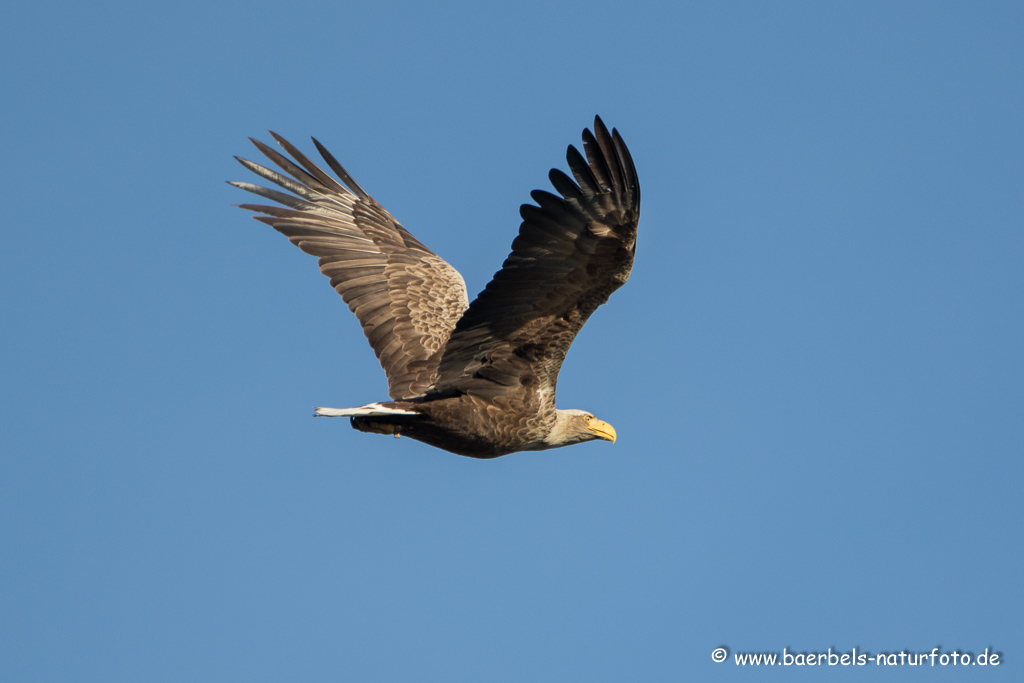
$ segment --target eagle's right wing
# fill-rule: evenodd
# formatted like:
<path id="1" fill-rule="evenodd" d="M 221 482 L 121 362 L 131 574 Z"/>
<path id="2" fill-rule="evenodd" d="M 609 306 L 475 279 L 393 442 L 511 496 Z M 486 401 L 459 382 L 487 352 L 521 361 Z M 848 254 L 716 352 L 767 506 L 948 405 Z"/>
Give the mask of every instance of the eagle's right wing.
<path id="1" fill-rule="evenodd" d="M 295 161 L 252 139 L 255 146 L 291 177 L 238 157 L 243 166 L 292 194 L 242 182 L 230 183 L 284 206 L 243 204 L 239 207 L 263 214 L 253 217 L 275 228 L 303 251 L 319 257 L 320 269 L 357 317 L 388 378 L 390 396 L 395 400 L 419 396 L 435 383 L 439 358 L 455 325 L 467 307 L 468 299 L 463 279 L 457 271 L 417 240 L 350 177 L 332 155 L 314 138 L 317 149 L 342 183 L 330 176 L 280 136 L 270 133 Z"/>

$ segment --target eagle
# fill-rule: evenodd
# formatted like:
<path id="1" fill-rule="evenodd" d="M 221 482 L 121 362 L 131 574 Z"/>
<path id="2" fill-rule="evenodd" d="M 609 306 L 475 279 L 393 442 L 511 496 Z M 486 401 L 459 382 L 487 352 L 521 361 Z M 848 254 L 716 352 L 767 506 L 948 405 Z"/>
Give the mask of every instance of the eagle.
<path id="1" fill-rule="evenodd" d="M 284 173 L 236 156 L 241 165 L 285 191 L 237 181 L 230 184 L 278 204 L 239 204 L 286 237 L 301 250 L 318 257 L 320 270 L 357 318 L 386 375 L 390 399 L 349 409 L 315 408 L 315 416 L 350 417 L 353 428 L 365 432 L 405 436 L 459 455 L 485 459 L 517 452 L 555 448 L 598 439 L 616 442 L 615 429 L 589 412 L 556 408 L 556 378 L 570 346 L 589 316 L 628 280 L 634 259 L 640 206 L 640 188 L 634 164 L 622 137 L 595 116 L 593 130 L 582 131 L 583 155 L 571 144 L 566 151 L 571 176 L 555 168 L 548 175 L 557 194 L 537 189 L 530 194 L 535 204 L 522 204 L 520 230 L 502 267 L 471 304 L 461 274 L 412 235 L 349 175 L 319 140 L 311 139 L 335 178 L 276 133 L 269 133 L 290 157 L 251 137 L 253 145 Z"/>

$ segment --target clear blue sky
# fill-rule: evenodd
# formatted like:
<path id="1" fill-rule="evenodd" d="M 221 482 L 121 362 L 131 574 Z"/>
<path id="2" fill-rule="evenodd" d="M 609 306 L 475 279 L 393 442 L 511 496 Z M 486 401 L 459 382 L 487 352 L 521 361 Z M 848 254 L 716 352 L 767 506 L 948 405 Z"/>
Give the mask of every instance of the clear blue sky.
<path id="1" fill-rule="evenodd" d="M 562 681 L 1023 680 L 1024 374 L 1024 6 L 1017 2 L 679 3 L 387 3 L 17 3 L 0 24 L 3 236 L 0 262 L 0 679 L 7 681 Z M 475 462 L 410 442 L 354 432 L 344 420 L 313 420 L 312 405 L 349 406 L 386 398 L 386 381 L 356 323 L 307 256 L 233 206 L 246 196 L 223 181 L 250 178 L 231 156 L 257 156 L 245 137 L 274 129 L 310 151 L 309 134 L 323 141 L 371 194 L 480 290 L 505 257 L 519 222 L 517 210 L 597 113 L 625 136 L 644 187 L 638 254 L 632 279 L 592 318 L 572 349 L 559 381 L 559 406 L 586 408 L 615 425 L 620 440 Z M 998 650 L 1005 663 L 986 669 L 744 668 L 710 659 L 715 647 L 743 652 Z"/>

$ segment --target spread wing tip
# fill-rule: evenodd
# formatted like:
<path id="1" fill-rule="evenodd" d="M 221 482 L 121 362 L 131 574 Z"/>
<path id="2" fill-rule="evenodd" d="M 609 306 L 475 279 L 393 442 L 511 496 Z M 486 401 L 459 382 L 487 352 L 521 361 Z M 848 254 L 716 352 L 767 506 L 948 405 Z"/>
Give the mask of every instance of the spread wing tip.
<path id="1" fill-rule="evenodd" d="M 636 218 L 639 210 L 640 190 L 636 169 L 628 149 L 619 131 L 614 127 L 610 134 L 600 115 L 595 115 L 593 132 L 585 128 L 582 136 L 588 165 L 601 186 L 601 190 L 612 190 L 620 199 L 621 204 Z M 582 155 L 577 152 L 576 156 L 579 161 Z"/>

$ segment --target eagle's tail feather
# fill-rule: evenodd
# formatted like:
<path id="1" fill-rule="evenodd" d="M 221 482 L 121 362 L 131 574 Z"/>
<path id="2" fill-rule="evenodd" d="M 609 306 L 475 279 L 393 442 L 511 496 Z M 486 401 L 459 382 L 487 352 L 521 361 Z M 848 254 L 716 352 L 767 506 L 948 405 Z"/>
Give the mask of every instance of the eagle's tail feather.
<path id="1" fill-rule="evenodd" d="M 414 415 L 418 414 L 417 412 L 389 406 L 379 403 L 372 403 L 360 407 L 341 409 L 322 407 L 315 408 L 314 413 L 314 417 L 357 417 L 361 416 L 370 417 L 376 417 L 396 415 Z"/>

